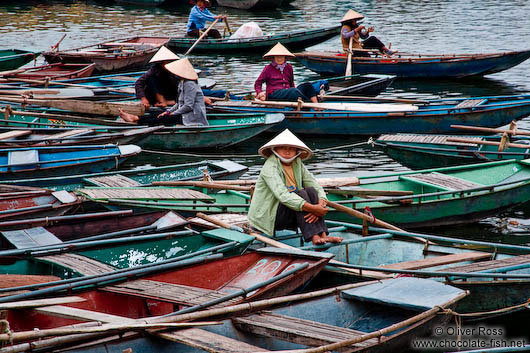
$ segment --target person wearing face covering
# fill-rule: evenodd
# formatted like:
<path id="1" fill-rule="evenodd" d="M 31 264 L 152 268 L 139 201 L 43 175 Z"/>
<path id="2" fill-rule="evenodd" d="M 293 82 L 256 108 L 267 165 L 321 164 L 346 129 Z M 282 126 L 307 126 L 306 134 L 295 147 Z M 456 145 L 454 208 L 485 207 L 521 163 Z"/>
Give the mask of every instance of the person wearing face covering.
<path id="1" fill-rule="evenodd" d="M 297 101 L 299 97 L 306 101 L 317 103 L 317 92 L 311 83 L 303 83 L 295 88 L 294 79 L 293 68 L 287 61 L 288 57 L 292 58 L 296 56 L 280 43 L 278 43 L 262 57 L 271 59 L 271 63 L 266 66 L 261 73 L 256 81 L 254 86 L 256 94 L 256 99 L 264 101 L 266 100 L 289 101 Z M 266 84 L 266 89 L 264 92 L 261 85 Z"/>
<path id="2" fill-rule="evenodd" d="M 327 199 L 324 190 L 304 165 L 302 161 L 311 157 L 313 153 L 308 147 L 291 132 L 287 129 L 281 133 L 258 150 L 259 154 L 266 158 L 265 162 L 257 181 L 249 209 L 248 216 L 249 222 L 252 227 L 270 236 L 274 235 L 275 231 L 286 229 L 296 230 L 300 228 L 305 241 L 310 241 L 316 245 L 329 242 L 336 243 L 343 241 L 341 237 L 330 237 L 328 230 L 323 218 L 328 211 L 326 204 Z"/>

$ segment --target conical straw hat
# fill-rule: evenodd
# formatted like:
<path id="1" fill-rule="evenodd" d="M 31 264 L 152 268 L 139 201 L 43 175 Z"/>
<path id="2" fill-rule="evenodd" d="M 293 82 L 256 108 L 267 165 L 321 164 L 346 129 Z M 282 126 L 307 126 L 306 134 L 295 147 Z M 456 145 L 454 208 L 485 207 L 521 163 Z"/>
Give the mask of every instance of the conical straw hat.
<path id="1" fill-rule="evenodd" d="M 270 141 L 261 147 L 258 151 L 259 154 L 267 158 L 272 154 L 272 148 L 280 146 L 285 146 L 294 147 L 302 151 L 300 158 L 303 160 L 310 158 L 313 154 L 312 150 L 308 147 L 297 137 L 289 130 L 285 129 L 284 131 L 275 137 Z"/>
<path id="2" fill-rule="evenodd" d="M 198 76 L 188 58 L 182 58 L 184 59 L 177 60 L 165 65 L 164 66 L 166 70 L 179 77 L 190 80 L 197 80 Z"/>
<path id="3" fill-rule="evenodd" d="M 165 46 L 161 46 L 159 50 L 156 53 L 151 59 L 149 62 L 151 63 L 165 61 L 173 61 L 178 60 L 181 58 L 179 56 L 175 54 L 167 48 Z"/>
<path id="4" fill-rule="evenodd" d="M 266 53 L 263 57 L 266 58 L 273 56 L 278 56 L 295 57 L 295 55 L 293 54 L 279 42 L 276 45 Z"/>
<path id="5" fill-rule="evenodd" d="M 364 16 L 350 9 L 345 15 L 341 21 L 342 22 L 344 22 L 352 20 L 360 20 L 364 18 Z"/>

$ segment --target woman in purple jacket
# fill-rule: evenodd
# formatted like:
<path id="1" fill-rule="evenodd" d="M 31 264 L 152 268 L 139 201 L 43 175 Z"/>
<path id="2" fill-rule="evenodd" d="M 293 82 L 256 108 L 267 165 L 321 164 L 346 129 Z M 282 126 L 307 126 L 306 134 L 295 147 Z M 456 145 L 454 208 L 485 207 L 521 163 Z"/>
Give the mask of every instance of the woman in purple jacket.
<path id="1" fill-rule="evenodd" d="M 317 92 L 311 83 L 303 83 L 295 88 L 294 81 L 293 67 L 286 61 L 286 57 L 296 57 L 280 43 L 277 43 L 270 51 L 263 56 L 265 58 L 272 58 L 272 62 L 264 68 L 256 81 L 254 86 L 256 93 L 256 99 L 263 100 L 294 101 L 298 100 L 298 98 L 302 98 L 302 100 L 317 103 Z M 266 85 L 266 91 L 261 90 L 264 82 Z"/>

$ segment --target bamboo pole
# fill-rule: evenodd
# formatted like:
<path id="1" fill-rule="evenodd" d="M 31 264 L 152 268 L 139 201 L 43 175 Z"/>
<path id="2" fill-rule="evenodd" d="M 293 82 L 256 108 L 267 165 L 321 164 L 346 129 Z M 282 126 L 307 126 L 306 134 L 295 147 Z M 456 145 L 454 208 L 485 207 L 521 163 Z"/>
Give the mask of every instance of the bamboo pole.
<path id="1" fill-rule="evenodd" d="M 530 136 L 530 131 L 523 131 L 515 129 L 510 129 L 490 128 L 473 126 L 459 125 L 450 125 L 451 129 L 452 128 L 463 130 L 482 132 L 489 133 L 502 133 L 506 132 L 513 136 L 518 135 L 526 136 Z"/>
<path id="2" fill-rule="evenodd" d="M 249 192 L 251 191 L 251 187 L 249 187 L 234 185 L 226 184 L 219 182 L 192 181 L 191 181 L 161 181 L 157 182 L 153 182 L 152 185 L 157 186 L 191 186 L 204 188 L 224 190 L 246 191 Z"/>
<path id="3" fill-rule="evenodd" d="M 503 144 L 499 142 L 491 141 L 482 141 L 474 140 L 463 138 L 448 138 L 447 141 L 451 142 L 470 143 L 483 145 L 502 146 Z M 530 149 L 530 145 L 512 143 L 506 142 L 504 145 L 506 147 L 510 147 L 526 149 Z"/>
<path id="4" fill-rule="evenodd" d="M 378 225 L 384 228 L 392 229 L 393 230 L 405 232 L 404 230 L 393 225 L 365 214 L 352 208 L 347 207 L 342 205 L 328 200 L 326 202 L 328 206 L 330 206 L 336 210 L 347 214 L 360 219 L 365 220 L 376 225 Z"/>
<path id="5" fill-rule="evenodd" d="M 335 178 L 316 178 L 317 182 L 323 187 L 330 187 L 351 186 L 355 186 L 359 185 L 359 179 L 356 177 L 339 177 Z M 238 185 L 242 186 L 249 185 L 255 185 L 258 179 L 250 179 L 244 180 L 238 179 L 236 180 L 216 180 L 208 182 L 210 183 L 214 183 L 226 185 Z"/>

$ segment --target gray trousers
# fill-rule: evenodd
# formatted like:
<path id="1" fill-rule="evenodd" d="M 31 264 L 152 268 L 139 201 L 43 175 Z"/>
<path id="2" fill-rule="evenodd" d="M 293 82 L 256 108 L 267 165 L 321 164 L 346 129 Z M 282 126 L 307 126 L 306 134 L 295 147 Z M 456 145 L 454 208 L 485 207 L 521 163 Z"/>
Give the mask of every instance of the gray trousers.
<path id="1" fill-rule="evenodd" d="M 275 231 L 285 229 L 296 230 L 300 228 L 305 241 L 311 241 L 311 239 L 314 235 L 324 233 L 329 234 L 328 230 L 323 218 L 319 218 L 318 222 L 312 223 L 307 223 L 303 217 L 309 213 L 302 211 L 295 211 L 280 203 L 278 207 L 275 222 Z M 294 192 L 305 200 L 312 204 L 317 204 L 319 200 L 317 191 L 311 187 L 295 191 L 294 191 Z"/>

